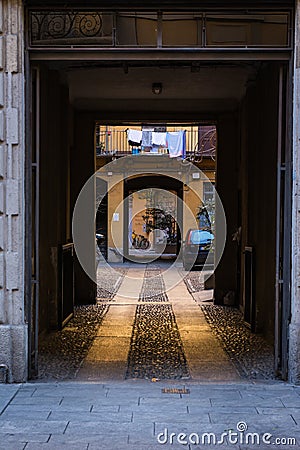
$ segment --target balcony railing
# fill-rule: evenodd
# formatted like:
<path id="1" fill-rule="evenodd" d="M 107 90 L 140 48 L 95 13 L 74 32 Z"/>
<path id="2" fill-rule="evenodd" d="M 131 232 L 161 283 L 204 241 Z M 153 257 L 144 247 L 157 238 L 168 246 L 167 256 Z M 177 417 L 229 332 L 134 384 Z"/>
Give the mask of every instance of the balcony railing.
<path id="1" fill-rule="evenodd" d="M 217 132 L 215 126 L 199 126 L 185 131 L 185 155 L 186 159 L 197 162 L 201 161 L 204 158 L 211 158 L 214 160 L 216 156 L 217 140 Z M 124 156 L 132 154 L 137 154 L 144 153 L 140 145 L 130 145 L 127 138 L 126 130 L 116 130 L 101 126 L 96 127 L 96 154 L 98 157 L 109 156 Z M 150 151 L 146 153 L 161 155 L 168 154 L 168 149 L 164 147 L 159 147 L 153 152 Z"/>
<path id="2" fill-rule="evenodd" d="M 204 12 L 199 10 L 182 12 L 140 11 L 109 11 L 96 9 L 92 10 L 71 10 L 50 9 L 29 10 L 29 46 L 33 48 L 52 47 L 95 47 L 115 49 L 130 48 L 219 48 L 240 48 L 246 50 L 250 48 L 287 48 L 290 44 L 291 17 L 289 11 L 279 11 L 243 10 L 218 13 L 214 12 Z"/>

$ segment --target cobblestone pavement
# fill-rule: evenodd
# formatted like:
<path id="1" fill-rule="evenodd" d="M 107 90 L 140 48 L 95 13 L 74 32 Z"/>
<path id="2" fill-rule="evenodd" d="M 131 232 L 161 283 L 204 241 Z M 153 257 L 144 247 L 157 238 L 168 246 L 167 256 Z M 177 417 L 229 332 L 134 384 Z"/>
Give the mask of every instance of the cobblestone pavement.
<path id="1" fill-rule="evenodd" d="M 174 313 L 171 305 L 151 304 L 146 304 L 137 306 L 128 359 L 128 365 L 126 378 L 165 379 L 185 379 L 189 378 L 189 372 L 180 335 L 178 329 Z"/>
<path id="2" fill-rule="evenodd" d="M 47 380 L 52 379 L 61 380 L 75 378 L 76 374 L 88 352 L 97 332 L 97 330 L 108 310 L 108 306 L 103 304 L 101 305 L 94 305 L 75 307 L 74 316 L 62 330 L 48 334 L 41 343 L 39 349 L 39 356 L 38 360 L 39 372 L 38 378 Z"/>
<path id="3" fill-rule="evenodd" d="M 185 276 L 184 282 L 189 292 L 177 286 L 169 299 L 164 291 L 163 265 L 152 265 L 120 266 L 113 270 L 102 268 L 98 271 L 98 276 L 103 278 L 101 296 L 98 306 L 75 308 L 75 318 L 60 332 L 49 335 L 40 347 L 39 374 L 40 379 L 73 379 L 75 376 L 82 380 L 103 380 L 131 378 L 162 379 L 172 378 L 176 379 L 185 378 L 192 374 L 192 379 L 207 380 L 235 380 L 236 376 L 230 368 L 225 372 L 226 358 L 231 362 L 243 378 L 252 379 L 274 379 L 272 349 L 261 337 L 251 333 L 244 325 L 241 314 L 233 308 L 216 306 L 201 302 L 194 302 L 203 291 L 203 275 L 193 271 Z M 116 294 L 122 290 L 126 293 L 133 289 L 130 299 Z M 129 272 L 133 278 L 125 277 Z M 137 284 L 133 290 L 135 280 Z M 114 379 L 114 372 L 118 374 Z"/>
<path id="4" fill-rule="evenodd" d="M 182 276 L 187 288 L 191 294 L 202 291 L 204 288 L 204 281 L 203 274 L 200 272 L 194 272 L 192 271 L 187 274 L 186 275 L 184 271 L 181 271 Z"/>
<path id="5" fill-rule="evenodd" d="M 147 266 L 144 275 L 144 279 L 141 291 L 139 297 L 139 301 L 148 302 L 167 302 L 167 297 L 165 291 L 165 284 L 162 276 L 161 275 L 161 269 L 159 268 L 151 267 Z"/>
<path id="6" fill-rule="evenodd" d="M 266 342 L 261 335 L 252 333 L 250 329 L 245 325 L 242 313 L 235 308 L 226 306 L 221 306 L 205 303 L 194 294 L 202 291 L 204 287 L 204 274 L 200 272 L 191 272 L 184 277 L 184 281 L 189 291 L 199 303 L 202 310 L 207 321 L 210 325 L 213 333 L 217 337 L 241 376 L 247 379 L 259 379 L 270 380 L 275 379 L 274 366 L 274 352 L 273 347 Z"/>
<path id="7" fill-rule="evenodd" d="M 128 268 L 123 268 L 119 266 L 112 267 L 104 265 L 99 262 L 97 270 L 97 301 L 98 303 L 102 302 L 113 301 L 114 297 L 118 290 L 122 282 L 122 281 L 128 270 Z"/>
<path id="8" fill-rule="evenodd" d="M 202 304 L 201 307 L 208 322 L 211 326 L 213 332 L 218 338 L 226 351 L 242 376 L 248 379 L 275 379 L 273 348 L 260 336 L 253 333 L 245 326 L 241 312 L 234 308 L 214 305 Z"/>
<path id="9" fill-rule="evenodd" d="M 128 269 L 117 266 L 113 267 L 101 266 L 101 262 L 98 266 L 97 275 L 98 286 L 97 287 L 97 305 L 79 306 L 74 308 L 74 316 L 63 329 L 46 335 L 40 344 L 39 351 L 38 365 L 39 369 L 38 379 L 42 379 L 46 380 L 53 379 L 59 380 L 70 379 L 74 379 L 86 356 L 91 346 L 104 317 L 108 311 L 109 307 L 106 303 L 113 301 L 114 297 L 117 292 Z"/>
<path id="10" fill-rule="evenodd" d="M 0 450 L 157 450 L 162 448 L 169 450 L 185 449 L 190 450 L 211 449 L 242 450 L 275 448 L 279 450 L 300 449 L 300 388 L 279 382 L 204 383 L 171 383 L 166 381 L 153 383 L 143 380 L 129 380 L 118 383 L 30 383 L 23 385 L 0 385 Z"/>

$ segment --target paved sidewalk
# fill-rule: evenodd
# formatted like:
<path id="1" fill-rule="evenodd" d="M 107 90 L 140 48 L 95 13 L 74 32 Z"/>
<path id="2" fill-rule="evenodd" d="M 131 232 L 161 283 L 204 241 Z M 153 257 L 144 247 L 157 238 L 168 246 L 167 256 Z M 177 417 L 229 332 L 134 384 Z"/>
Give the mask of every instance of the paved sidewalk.
<path id="1" fill-rule="evenodd" d="M 190 382 L 179 384 L 163 382 L 152 383 L 144 380 L 129 380 L 110 384 L 88 383 L 30 383 L 22 385 L 0 385 L 0 450 L 40 450 L 44 449 L 55 450 L 61 449 L 84 450 L 106 449 L 110 450 L 199 449 L 217 448 L 245 450 L 250 448 L 263 449 L 300 449 L 300 388 L 279 382 L 209 384 Z M 206 435 L 205 444 L 200 445 L 204 433 L 215 433 L 209 435 L 212 444 L 215 436 L 217 442 L 224 440 L 223 444 L 208 445 Z M 246 439 L 260 439 L 260 445 L 246 445 Z M 297 444 L 287 443 L 287 438 L 297 438 Z M 282 445 L 275 445 L 275 439 L 281 439 Z M 174 393 L 173 388 L 182 389 L 182 393 Z M 188 445 L 179 444 L 178 439 L 183 442 L 192 441 Z M 237 427 L 241 430 L 248 428 L 245 432 L 240 431 L 236 435 Z M 233 444 L 238 437 L 240 444 Z M 163 389 L 169 389 L 169 393 L 162 392 Z M 195 444 L 199 438 L 200 444 Z"/>

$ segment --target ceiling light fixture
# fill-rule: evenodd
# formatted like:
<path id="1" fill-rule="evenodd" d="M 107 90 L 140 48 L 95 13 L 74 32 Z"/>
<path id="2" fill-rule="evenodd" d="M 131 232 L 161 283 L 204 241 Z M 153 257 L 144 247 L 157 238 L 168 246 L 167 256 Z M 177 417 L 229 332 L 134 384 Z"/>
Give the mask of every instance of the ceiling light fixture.
<path id="1" fill-rule="evenodd" d="M 162 83 L 153 83 L 152 86 L 152 93 L 156 95 L 157 95 L 161 94 L 162 90 Z"/>

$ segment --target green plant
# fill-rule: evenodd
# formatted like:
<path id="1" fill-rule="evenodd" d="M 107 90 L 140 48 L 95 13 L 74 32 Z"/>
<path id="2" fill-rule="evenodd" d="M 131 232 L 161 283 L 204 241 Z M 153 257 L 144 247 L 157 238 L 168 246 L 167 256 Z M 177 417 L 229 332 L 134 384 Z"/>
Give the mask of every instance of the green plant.
<path id="1" fill-rule="evenodd" d="M 213 230 L 215 225 L 215 203 L 214 199 L 212 199 L 205 202 L 201 202 L 200 206 L 198 207 L 198 211 L 196 215 L 196 217 L 199 223 L 199 227 L 200 229 Z"/>

